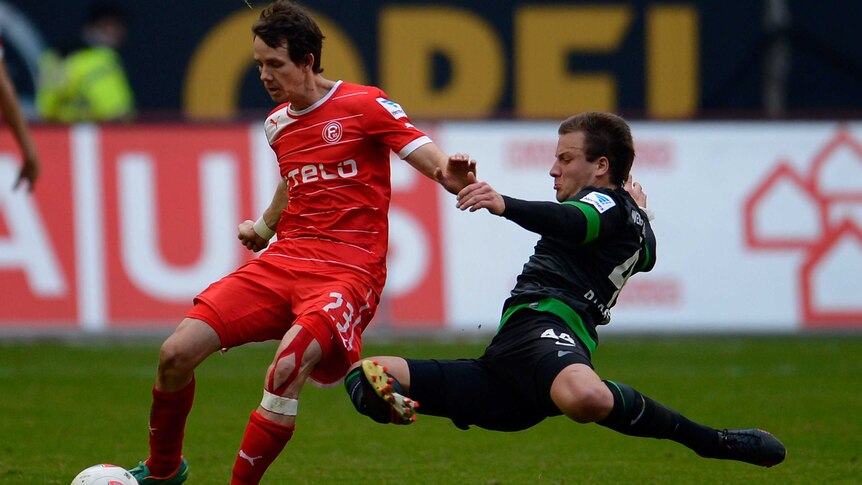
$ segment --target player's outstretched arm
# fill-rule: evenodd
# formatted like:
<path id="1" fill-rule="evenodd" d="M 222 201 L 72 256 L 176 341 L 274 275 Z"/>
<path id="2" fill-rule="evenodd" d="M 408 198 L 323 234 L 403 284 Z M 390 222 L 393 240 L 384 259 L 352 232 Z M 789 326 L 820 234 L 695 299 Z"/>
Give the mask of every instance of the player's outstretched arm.
<path id="1" fill-rule="evenodd" d="M 456 207 L 461 210 L 467 210 L 474 212 L 483 208 L 496 215 L 502 215 L 506 208 L 504 198 L 497 192 L 486 182 L 481 182 L 477 181 L 475 173 L 467 173 L 469 184 L 460 191 L 457 195 L 457 202 Z"/>
<path id="2" fill-rule="evenodd" d="M 282 212 L 287 206 L 288 200 L 285 179 L 282 179 L 279 184 L 268 207 L 257 221 L 246 220 L 240 223 L 238 227 L 238 238 L 246 248 L 252 251 L 257 252 L 267 247 L 270 240 L 274 235 Z"/>
<path id="3" fill-rule="evenodd" d="M 456 194 L 469 183 L 467 176 L 471 173 L 475 174 L 476 168 L 476 161 L 470 159 L 468 155 L 459 153 L 448 157 L 438 146 L 432 143 L 428 143 L 413 151 L 406 159 L 411 165 L 426 176 L 439 183 L 452 194 Z"/>
<path id="4" fill-rule="evenodd" d="M 0 59 L 0 109 L 3 115 L 3 119 L 9 123 L 22 153 L 23 163 L 14 187 L 17 189 L 25 179 L 31 192 L 40 173 L 40 166 L 37 151 L 30 135 L 17 98 L 17 94 L 8 76 L 4 63 Z"/>

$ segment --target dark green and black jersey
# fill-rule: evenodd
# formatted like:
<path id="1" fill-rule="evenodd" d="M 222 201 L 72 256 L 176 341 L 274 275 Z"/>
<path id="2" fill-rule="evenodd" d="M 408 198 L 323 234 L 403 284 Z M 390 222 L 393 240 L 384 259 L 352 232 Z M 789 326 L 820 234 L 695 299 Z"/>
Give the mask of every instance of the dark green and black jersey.
<path id="1" fill-rule="evenodd" d="M 551 202 L 529 202 L 504 196 L 506 207 L 504 217 L 541 236 L 530 259 L 525 265 L 509 298 L 505 302 L 502 324 L 517 310 L 526 307 L 554 313 L 564 319 L 592 352 L 597 344 L 596 325 L 609 323 L 610 311 L 627 279 L 634 274 L 651 270 L 655 263 L 655 237 L 646 215 L 624 189 L 603 189 L 587 187 L 572 198 L 560 204 Z"/>

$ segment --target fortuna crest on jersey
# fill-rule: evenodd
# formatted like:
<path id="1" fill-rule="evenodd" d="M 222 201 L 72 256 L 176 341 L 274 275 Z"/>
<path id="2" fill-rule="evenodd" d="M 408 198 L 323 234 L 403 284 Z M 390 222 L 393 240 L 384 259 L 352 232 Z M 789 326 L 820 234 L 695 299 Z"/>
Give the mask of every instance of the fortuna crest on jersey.
<path id="1" fill-rule="evenodd" d="M 599 213 L 602 213 L 616 205 L 613 199 L 606 195 L 596 191 L 594 191 L 581 198 L 581 201 L 589 204 L 595 207 Z"/>
<path id="2" fill-rule="evenodd" d="M 331 144 L 336 143 L 342 138 L 343 132 L 343 128 L 341 124 L 337 121 L 334 120 L 327 123 L 324 127 L 322 131 L 322 137 L 324 141 Z"/>
<path id="3" fill-rule="evenodd" d="M 375 98 L 383 107 L 387 109 L 394 118 L 397 119 L 407 116 L 405 112 L 399 104 L 395 102 L 382 97 Z"/>

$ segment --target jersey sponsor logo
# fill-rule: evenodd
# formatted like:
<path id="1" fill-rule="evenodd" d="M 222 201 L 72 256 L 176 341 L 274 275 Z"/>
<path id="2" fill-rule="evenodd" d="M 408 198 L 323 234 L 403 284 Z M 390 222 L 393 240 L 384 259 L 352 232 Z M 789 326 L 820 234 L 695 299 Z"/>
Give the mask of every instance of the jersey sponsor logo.
<path id="1" fill-rule="evenodd" d="M 329 170 L 323 163 L 313 164 L 308 164 L 292 170 L 288 172 L 287 177 L 294 187 L 303 183 L 312 182 L 320 180 L 328 180 L 340 178 L 350 178 L 358 175 L 358 166 L 355 160 L 351 159 L 337 163 L 334 170 L 329 166 Z"/>
<path id="2" fill-rule="evenodd" d="M 612 198 L 606 195 L 596 191 L 594 191 L 581 198 L 581 201 L 589 204 L 595 207 L 599 213 L 603 213 L 616 205 L 616 204 Z"/>
<path id="3" fill-rule="evenodd" d="M 399 119 L 407 116 L 405 112 L 399 104 L 393 101 L 389 100 L 385 98 L 380 97 L 375 99 L 385 108 L 386 108 L 395 119 Z"/>
<path id="4" fill-rule="evenodd" d="M 343 132 L 343 128 L 341 124 L 337 121 L 331 121 L 323 127 L 322 133 L 322 137 L 325 142 L 332 144 L 337 143 L 342 138 Z"/>

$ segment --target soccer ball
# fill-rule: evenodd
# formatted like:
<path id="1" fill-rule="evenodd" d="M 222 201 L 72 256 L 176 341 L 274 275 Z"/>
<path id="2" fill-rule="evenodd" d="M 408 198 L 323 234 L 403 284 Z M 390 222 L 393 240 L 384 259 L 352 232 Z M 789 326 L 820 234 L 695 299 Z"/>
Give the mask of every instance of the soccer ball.
<path id="1" fill-rule="evenodd" d="M 138 485 L 137 480 L 126 470 L 121 467 L 109 464 L 98 464 L 90 467 L 82 471 L 72 480 L 71 485 Z"/>

